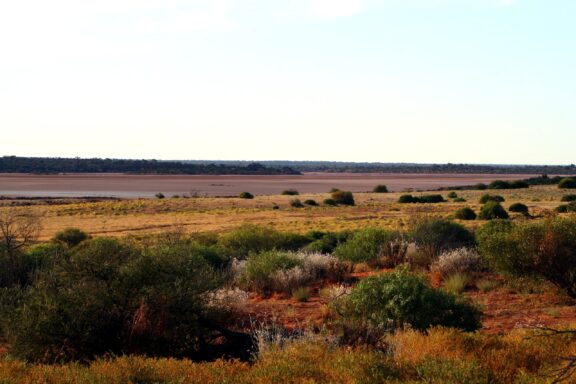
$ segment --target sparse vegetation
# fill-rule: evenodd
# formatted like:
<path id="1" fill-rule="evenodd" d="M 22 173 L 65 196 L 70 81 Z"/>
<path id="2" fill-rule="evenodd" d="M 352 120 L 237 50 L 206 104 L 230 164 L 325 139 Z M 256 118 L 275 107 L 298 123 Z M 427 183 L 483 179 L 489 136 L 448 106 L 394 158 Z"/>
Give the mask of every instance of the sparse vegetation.
<path id="1" fill-rule="evenodd" d="M 304 204 L 310 206 L 316 206 L 320 205 L 314 200 L 312 199 L 308 199 L 304 201 Z"/>

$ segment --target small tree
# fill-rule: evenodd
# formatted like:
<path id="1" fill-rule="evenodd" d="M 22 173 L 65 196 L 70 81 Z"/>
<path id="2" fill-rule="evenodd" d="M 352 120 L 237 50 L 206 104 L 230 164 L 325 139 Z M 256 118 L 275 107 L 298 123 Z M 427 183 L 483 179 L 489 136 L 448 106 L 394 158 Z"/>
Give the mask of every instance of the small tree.
<path id="1" fill-rule="evenodd" d="M 373 193 L 388 193 L 388 189 L 386 185 L 380 184 L 378 185 L 376 185 L 373 189 Z"/>
<path id="2" fill-rule="evenodd" d="M 88 239 L 88 235 L 80 229 L 76 228 L 67 228 L 59 232 L 53 237 L 52 241 L 62 243 L 69 247 L 73 247 L 79 244 L 84 240 Z"/>
<path id="3" fill-rule="evenodd" d="M 336 202 L 336 204 L 353 206 L 355 203 L 354 198 L 352 192 L 346 191 L 341 191 L 340 190 L 333 192 L 331 195 L 332 199 Z"/>
<path id="4" fill-rule="evenodd" d="M 163 193 L 159 192 L 156 195 L 155 193 L 155 197 L 159 199 L 164 199 L 165 197 L 165 195 Z"/>
<path id="5" fill-rule="evenodd" d="M 482 207 L 480 212 L 478 218 L 482 220 L 505 219 L 509 219 L 509 216 L 505 209 L 497 202 L 493 201 L 489 201 Z"/>

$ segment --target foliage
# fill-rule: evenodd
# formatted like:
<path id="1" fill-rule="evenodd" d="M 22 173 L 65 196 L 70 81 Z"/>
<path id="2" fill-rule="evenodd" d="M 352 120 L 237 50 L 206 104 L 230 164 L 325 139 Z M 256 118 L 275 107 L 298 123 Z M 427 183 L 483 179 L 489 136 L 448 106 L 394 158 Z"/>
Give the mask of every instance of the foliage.
<path id="1" fill-rule="evenodd" d="M 337 202 L 333 199 L 332 198 L 328 198 L 323 200 L 323 204 L 327 206 L 337 206 Z"/>
<path id="2" fill-rule="evenodd" d="M 354 232 L 348 241 L 335 248 L 334 253 L 340 260 L 355 263 L 375 261 L 377 259 L 389 256 L 392 256 L 390 250 L 390 245 L 399 235 L 380 228 L 365 228 Z"/>
<path id="3" fill-rule="evenodd" d="M 446 277 L 444 281 L 444 289 L 448 292 L 455 294 L 459 294 L 463 292 L 470 281 L 470 278 L 466 273 L 456 272 Z"/>
<path id="4" fill-rule="evenodd" d="M 473 306 L 458 299 L 453 295 L 430 287 L 423 277 L 409 273 L 406 269 L 397 269 L 393 272 L 380 274 L 363 279 L 357 286 L 353 288 L 344 305 L 340 310 L 343 317 L 361 324 L 365 327 L 391 331 L 409 326 L 417 330 L 425 330 L 438 325 L 459 328 L 468 331 L 474 331 L 480 327 L 480 311 Z"/>
<path id="5" fill-rule="evenodd" d="M 518 189 L 529 188 L 529 184 L 525 181 L 521 180 L 510 181 L 497 180 L 495 181 L 494 181 L 488 185 L 488 189 Z"/>
<path id="6" fill-rule="evenodd" d="M 346 231 L 342 232 L 335 233 L 327 232 L 319 232 L 315 231 L 308 234 L 308 236 L 314 239 L 314 240 L 304 248 L 309 251 L 327 254 L 334 252 L 335 248 L 341 244 L 345 243 L 351 236 L 351 232 Z"/>
<path id="7" fill-rule="evenodd" d="M 299 195 L 299 192 L 297 190 L 293 189 L 287 189 L 289 190 L 285 190 L 280 194 L 284 195 L 288 195 L 291 196 L 295 195 Z"/>
<path id="8" fill-rule="evenodd" d="M 307 302 L 311 296 L 310 289 L 305 287 L 299 287 L 301 288 L 297 288 L 292 294 L 292 297 L 298 302 Z"/>
<path id="9" fill-rule="evenodd" d="M 509 216 L 505 209 L 498 203 L 494 201 L 489 201 L 482 207 L 478 216 L 479 219 L 484 220 L 507 219 Z"/>
<path id="10" fill-rule="evenodd" d="M 511 212 L 521 213 L 525 215 L 528 214 L 529 210 L 527 206 L 525 204 L 519 203 L 515 203 L 511 205 L 509 205 L 511 206 L 507 209 Z"/>
<path id="11" fill-rule="evenodd" d="M 466 199 L 461 197 L 458 197 L 453 200 L 455 202 L 464 202 L 468 201 Z"/>
<path id="12" fill-rule="evenodd" d="M 574 201 L 567 204 L 561 205 L 556 208 L 556 212 L 561 213 L 565 213 L 576 212 L 576 201 Z"/>
<path id="13" fill-rule="evenodd" d="M 155 194 L 155 197 L 159 199 L 164 199 L 165 197 L 165 195 L 163 193 L 159 192 Z"/>
<path id="14" fill-rule="evenodd" d="M 398 201 L 400 203 L 436 203 L 445 202 L 445 201 L 442 195 L 437 194 L 435 195 L 424 195 L 417 197 L 410 195 L 401 195 Z"/>
<path id="15" fill-rule="evenodd" d="M 469 207 L 465 207 L 456 211 L 454 216 L 456 219 L 463 220 L 475 220 L 477 216 L 477 214 Z"/>
<path id="16" fill-rule="evenodd" d="M 569 195 L 565 195 L 561 198 L 561 202 L 572 202 L 576 201 L 576 196 L 575 194 L 571 194 Z"/>
<path id="17" fill-rule="evenodd" d="M 431 261 L 442 252 L 457 248 L 475 246 L 475 237 L 470 231 L 460 224 L 451 221 L 430 217 L 426 217 L 417 221 L 413 226 L 411 236 L 420 251 Z"/>
<path id="18" fill-rule="evenodd" d="M 576 297 L 576 218 L 551 218 L 541 222 L 532 223 L 521 225 L 514 225 L 506 222 L 498 221 L 488 224 L 479 230 L 478 238 L 483 257 L 498 271 L 518 276 L 532 275 L 542 277 L 564 290 L 572 297 Z"/>
<path id="19" fill-rule="evenodd" d="M 77 228 L 67 228 L 57 233 L 53 238 L 52 241 L 57 242 L 64 244 L 69 247 L 73 247 L 79 244 L 85 240 L 89 237 L 85 232 Z"/>
<path id="20" fill-rule="evenodd" d="M 398 202 L 401 203 L 414 203 L 418 202 L 418 199 L 411 195 L 407 194 L 400 196 Z"/>
<path id="21" fill-rule="evenodd" d="M 431 270 L 438 273 L 443 277 L 445 277 L 459 273 L 470 275 L 481 271 L 482 267 L 481 257 L 475 249 L 471 248 L 459 248 L 442 253 L 432 265 Z"/>
<path id="22" fill-rule="evenodd" d="M 336 204 L 343 205 L 347 205 L 351 206 L 355 205 L 354 197 L 353 196 L 352 192 L 339 190 L 331 193 L 331 197 L 335 202 Z"/>
<path id="23" fill-rule="evenodd" d="M 458 196 L 456 192 L 454 191 L 450 191 L 452 192 L 449 192 L 447 196 L 448 198 L 452 198 L 453 199 L 458 198 Z"/>
<path id="24" fill-rule="evenodd" d="M 308 199 L 303 202 L 305 205 L 312 206 L 318 206 L 318 204 L 315 200 L 311 199 Z"/>
<path id="25" fill-rule="evenodd" d="M 479 201 L 481 204 L 485 204 L 491 201 L 499 203 L 504 202 L 505 200 L 502 196 L 498 195 L 485 194 L 483 195 L 482 195 Z"/>
<path id="26" fill-rule="evenodd" d="M 239 198 L 246 199 L 253 199 L 254 197 L 254 195 L 249 192 L 242 192 L 239 194 Z"/>
<path id="27" fill-rule="evenodd" d="M 303 208 L 304 206 L 300 200 L 298 199 L 291 199 L 289 203 L 291 207 L 298 208 Z"/>
<path id="28" fill-rule="evenodd" d="M 372 191 L 374 193 L 388 193 L 388 189 L 386 185 L 380 184 L 374 187 Z"/>
<path id="29" fill-rule="evenodd" d="M 558 187 L 564 189 L 575 189 L 576 187 L 576 178 L 564 178 L 559 182 Z"/>

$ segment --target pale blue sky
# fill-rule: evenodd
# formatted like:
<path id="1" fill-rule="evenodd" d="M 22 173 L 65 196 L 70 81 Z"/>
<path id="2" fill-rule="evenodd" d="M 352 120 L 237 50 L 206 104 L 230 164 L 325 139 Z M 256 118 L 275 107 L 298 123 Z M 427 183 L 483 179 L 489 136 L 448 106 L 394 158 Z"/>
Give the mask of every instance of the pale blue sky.
<path id="1" fill-rule="evenodd" d="M 574 154 L 576 135 L 576 0 L 89 0 L 0 0 L 0 155 L 57 156 L 176 159 L 321 160 L 346 161 L 564 164 L 576 162 Z"/>

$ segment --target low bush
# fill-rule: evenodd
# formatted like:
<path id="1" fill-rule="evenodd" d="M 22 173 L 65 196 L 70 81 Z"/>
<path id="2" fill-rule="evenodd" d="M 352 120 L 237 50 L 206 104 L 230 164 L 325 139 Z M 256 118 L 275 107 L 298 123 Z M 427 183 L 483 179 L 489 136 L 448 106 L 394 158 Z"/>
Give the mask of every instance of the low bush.
<path id="1" fill-rule="evenodd" d="M 298 199 L 291 199 L 289 203 L 291 207 L 298 208 L 303 208 L 304 206 L 300 200 Z"/>
<path id="2" fill-rule="evenodd" d="M 520 213 L 526 215 L 529 213 L 529 209 L 528 208 L 525 204 L 519 203 L 515 203 L 511 205 L 510 206 L 508 209 L 510 212 Z"/>
<path id="3" fill-rule="evenodd" d="M 456 192 L 452 191 L 450 192 L 449 192 L 447 196 L 448 198 L 452 198 L 453 199 L 458 198 L 458 196 Z"/>
<path id="4" fill-rule="evenodd" d="M 239 198 L 246 199 L 253 199 L 254 197 L 254 195 L 249 192 L 242 192 L 239 194 Z"/>
<path id="5" fill-rule="evenodd" d="M 337 190 L 339 191 L 332 192 L 331 197 L 334 201 L 336 204 L 343 205 L 347 205 L 351 206 L 355 205 L 355 203 L 354 198 L 352 193 L 353 192 Z"/>
<path id="6" fill-rule="evenodd" d="M 562 189 L 575 189 L 576 187 L 576 179 L 574 178 L 564 178 L 559 182 L 558 187 Z"/>
<path id="7" fill-rule="evenodd" d="M 476 250 L 472 248 L 459 248 L 442 253 L 432 265 L 431 270 L 439 274 L 444 278 L 458 273 L 463 274 L 472 275 L 482 270 L 482 259 Z"/>
<path id="8" fill-rule="evenodd" d="M 313 238 L 314 240 L 304 248 L 309 251 L 318 253 L 327 254 L 333 253 L 336 247 L 346 242 L 351 236 L 351 232 L 346 231 L 344 232 L 333 233 L 327 232 L 310 233 L 307 235 Z"/>
<path id="9" fill-rule="evenodd" d="M 318 204 L 315 200 L 311 199 L 308 199 L 304 201 L 304 204 L 310 206 L 318 206 Z"/>
<path id="10" fill-rule="evenodd" d="M 477 214 L 469 207 L 465 207 L 456 211 L 454 216 L 456 219 L 463 220 L 475 220 L 477 216 Z"/>
<path id="11" fill-rule="evenodd" d="M 479 219 L 484 220 L 504 219 L 508 219 L 509 216 L 505 209 L 498 203 L 494 201 L 489 201 L 482 207 L 478 216 Z"/>
<path id="12" fill-rule="evenodd" d="M 394 241 L 399 238 L 398 234 L 379 228 L 365 228 L 355 232 L 348 241 L 338 246 L 334 251 L 335 256 L 341 260 L 354 263 L 369 262 L 374 262 L 379 259 L 386 258 L 393 260 L 393 264 L 398 264 L 404 262 L 405 250 L 400 249 L 396 250 L 393 244 Z"/>
<path id="13" fill-rule="evenodd" d="M 468 201 L 466 199 L 461 197 L 458 197 L 453 200 L 455 202 L 464 202 Z"/>
<path id="14" fill-rule="evenodd" d="M 576 202 L 571 202 L 568 204 L 566 204 L 558 206 L 555 210 L 559 213 L 567 213 L 576 212 Z"/>
<path id="15" fill-rule="evenodd" d="M 289 190 L 285 190 L 280 194 L 284 195 L 288 195 L 291 196 L 295 195 L 299 195 L 299 192 L 297 190 L 293 189 L 287 189 Z"/>
<path id="16" fill-rule="evenodd" d="M 495 221 L 484 226 L 478 231 L 478 239 L 482 255 L 496 271 L 516 276 L 537 276 L 545 279 L 567 292 L 572 297 L 576 297 L 576 218 L 551 218 L 541 222 L 516 225 L 503 221 Z"/>
<path id="17" fill-rule="evenodd" d="M 436 203 L 445 202 L 445 201 L 442 195 L 436 194 L 438 195 L 424 195 L 417 197 L 410 195 L 404 195 L 400 196 L 398 203 Z"/>
<path id="18" fill-rule="evenodd" d="M 156 193 L 155 196 L 156 198 L 160 199 L 164 199 L 165 197 L 165 195 L 163 193 L 159 192 L 160 193 Z"/>
<path id="19" fill-rule="evenodd" d="M 53 242 L 58 242 L 64 244 L 69 247 L 76 246 L 89 237 L 86 233 L 81 230 L 77 228 L 67 228 L 55 234 L 55 236 L 52 239 Z"/>
<path id="20" fill-rule="evenodd" d="M 388 193 L 388 189 L 386 185 L 380 184 L 374 187 L 372 191 L 374 193 Z"/>
<path id="21" fill-rule="evenodd" d="M 411 195 L 407 194 L 400 196 L 398 202 L 401 203 L 417 203 L 418 201 L 418 199 Z"/>
<path id="22" fill-rule="evenodd" d="M 499 203 L 504 202 L 505 200 L 502 196 L 498 195 L 495 195 L 486 194 L 482 195 L 479 201 L 481 204 L 485 204 L 491 201 Z"/>
<path id="23" fill-rule="evenodd" d="M 480 326 L 480 311 L 472 305 L 458 299 L 454 295 L 432 288 L 423 277 L 409 273 L 406 269 L 401 268 L 389 273 L 384 273 L 366 278 L 358 283 L 340 304 L 339 312 L 343 318 L 357 324 L 366 329 L 374 329 L 386 332 L 401 329 L 407 326 L 417 330 L 426 330 L 435 326 L 455 327 L 468 331 L 477 330 Z"/>
<path id="24" fill-rule="evenodd" d="M 337 202 L 333 199 L 332 198 L 328 198 L 323 200 L 323 204 L 327 206 L 337 206 Z"/>
<path id="25" fill-rule="evenodd" d="M 241 277 L 242 286 L 263 293 L 269 293 L 279 287 L 274 279 L 273 275 L 280 271 L 294 270 L 297 266 L 301 272 L 303 265 L 303 261 L 291 253 L 273 250 L 251 255 L 247 258 L 245 268 Z"/>
<path id="26" fill-rule="evenodd" d="M 570 195 L 565 195 L 561 198 L 561 202 L 572 202 L 576 201 L 576 195 L 572 194 Z"/>
<path id="27" fill-rule="evenodd" d="M 431 262 L 442 252 L 463 247 L 470 247 L 475 245 L 475 240 L 474 236 L 470 231 L 460 224 L 447 220 L 430 217 L 419 219 L 413 226 L 411 236 L 419 251 Z"/>

